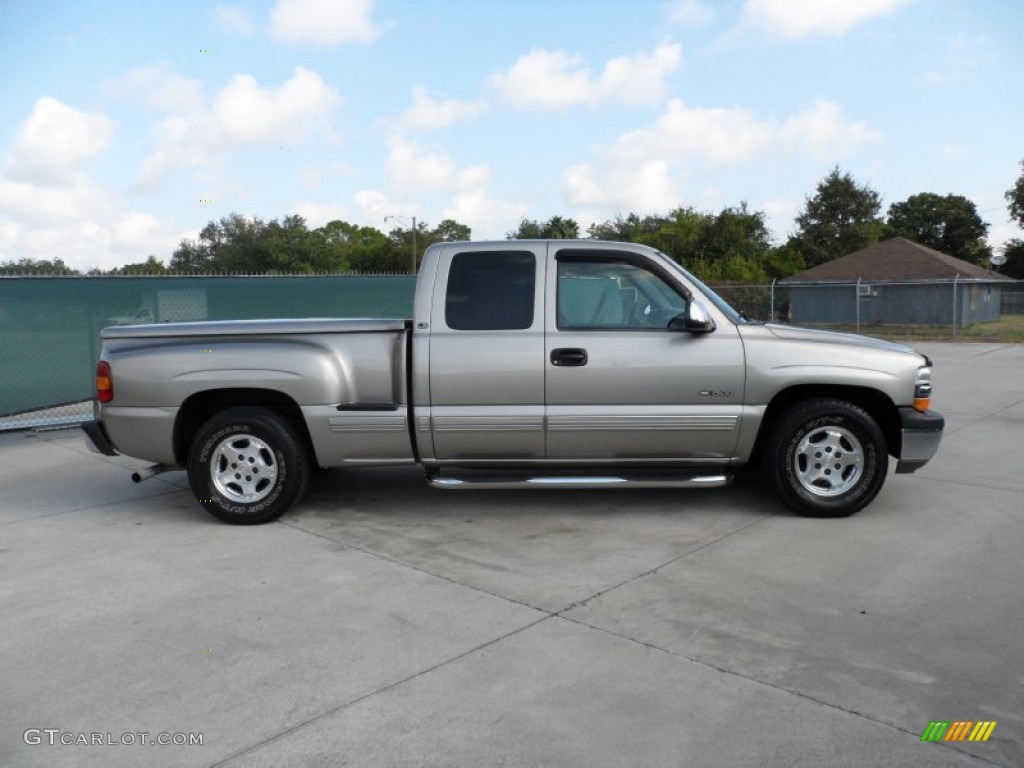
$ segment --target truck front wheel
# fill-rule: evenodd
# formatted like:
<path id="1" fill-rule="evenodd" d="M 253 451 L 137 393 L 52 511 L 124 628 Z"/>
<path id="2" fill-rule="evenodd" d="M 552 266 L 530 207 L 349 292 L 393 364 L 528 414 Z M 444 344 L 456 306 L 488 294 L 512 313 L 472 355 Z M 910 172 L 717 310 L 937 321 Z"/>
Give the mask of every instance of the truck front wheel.
<path id="1" fill-rule="evenodd" d="M 200 428 L 191 443 L 187 464 L 190 486 L 197 500 L 211 515 L 224 522 L 240 525 L 262 524 L 277 519 L 305 492 L 310 472 L 306 452 L 288 421 L 272 411 L 249 407 L 237 407 L 215 415 Z"/>
<path id="2" fill-rule="evenodd" d="M 814 517 L 844 517 L 854 514 L 873 500 L 882 487 L 888 470 L 887 445 L 881 429 L 868 412 L 850 402 L 830 399 L 813 399 L 796 404 L 781 414 L 771 427 L 772 434 L 768 444 L 767 468 L 779 497 L 802 515 Z"/>

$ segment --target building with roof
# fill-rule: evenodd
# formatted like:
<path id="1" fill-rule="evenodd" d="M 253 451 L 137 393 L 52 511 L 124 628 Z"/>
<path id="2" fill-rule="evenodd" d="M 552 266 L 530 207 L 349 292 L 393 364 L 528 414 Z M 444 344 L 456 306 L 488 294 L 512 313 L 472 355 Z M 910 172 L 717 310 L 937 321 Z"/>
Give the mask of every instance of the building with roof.
<path id="1" fill-rule="evenodd" d="M 1002 287 L 1009 279 L 979 266 L 900 237 L 896 237 L 854 252 L 788 277 L 778 284 L 789 288 L 789 320 L 793 323 L 859 325 L 956 325 L 960 327 L 999 319 Z"/>

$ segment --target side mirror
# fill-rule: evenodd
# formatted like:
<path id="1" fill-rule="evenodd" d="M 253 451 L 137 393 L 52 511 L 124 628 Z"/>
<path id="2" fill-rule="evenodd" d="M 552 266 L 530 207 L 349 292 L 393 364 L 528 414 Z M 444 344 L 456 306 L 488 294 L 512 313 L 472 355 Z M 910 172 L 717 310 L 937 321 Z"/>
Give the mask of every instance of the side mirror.
<path id="1" fill-rule="evenodd" d="M 684 312 L 671 319 L 668 324 L 668 330 L 673 331 L 696 333 L 709 333 L 715 330 L 716 326 L 705 307 L 698 300 L 689 300 L 686 305 Z"/>

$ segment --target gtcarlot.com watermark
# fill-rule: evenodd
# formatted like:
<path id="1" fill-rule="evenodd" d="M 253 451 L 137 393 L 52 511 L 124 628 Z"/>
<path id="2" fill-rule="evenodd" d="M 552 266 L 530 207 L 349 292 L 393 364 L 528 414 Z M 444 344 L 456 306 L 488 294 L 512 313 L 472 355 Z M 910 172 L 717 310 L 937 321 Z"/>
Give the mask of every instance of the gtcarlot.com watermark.
<path id="1" fill-rule="evenodd" d="M 176 733 L 125 732 L 118 734 L 107 732 L 71 732 L 53 728 L 31 728 L 24 731 L 22 740 L 29 745 L 55 745 L 108 746 L 155 745 L 186 746 L 203 744 L 203 733 Z"/>

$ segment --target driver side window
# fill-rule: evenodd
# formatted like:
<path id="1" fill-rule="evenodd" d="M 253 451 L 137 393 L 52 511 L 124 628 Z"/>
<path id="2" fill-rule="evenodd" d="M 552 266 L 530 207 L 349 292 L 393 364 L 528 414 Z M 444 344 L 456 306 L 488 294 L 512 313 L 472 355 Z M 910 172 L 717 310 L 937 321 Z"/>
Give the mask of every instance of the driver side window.
<path id="1" fill-rule="evenodd" d="M 685 299 L 658 275 L 646 269 L 624 261 L 592 260 L 558 260 L 556 308 L 558 330 L 633 330 L 666 329 L 669 321 L 685 310 Z"/>

